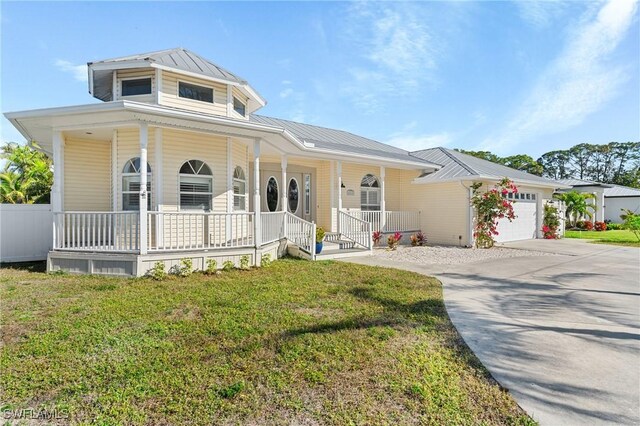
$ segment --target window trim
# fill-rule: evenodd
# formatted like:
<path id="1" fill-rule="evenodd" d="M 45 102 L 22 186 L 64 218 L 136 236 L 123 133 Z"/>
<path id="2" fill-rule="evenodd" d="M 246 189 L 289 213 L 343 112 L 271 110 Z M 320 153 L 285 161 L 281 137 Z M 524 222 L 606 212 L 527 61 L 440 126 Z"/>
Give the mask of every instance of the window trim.
<path id="1" fill-rule="evenodd" d="M 154 91 L 154 77 L 150 75 L 150 76 L 127 77 L 119 78 L 119 83 L 120 97 L 123 98 L 123 97 L 130 98 L 147 97 L 153 95 Z M 123 81 L 140 80 L 145 80 L 149 78 L 151 85 L 150 92 L 146 94 L 130 95 L 123 95 Z"/>
<path id="2" fill-rule="evenodd" d="M 298 181 L 295 177 L 291 177 L 288 182 L 287 185 L 286 191 L 287 197 L 287 211 L 295 215 L 300 209 L 300 203 L 301 199 L 300 194 L 300 186 Z M 290 186 L 292 181 L 296 181 L 296 186 L 298 190 L 298 194 L 296 207 L 295 211 L 291 211 L 291 197 L 290 199 L 289 194 Z"/>
<path id="3" fill-rule="evenodd" d="M 360 188 L 360 207 L 361 211 L 380 211 L 382 202 L 381 197 L 380 179 L 372 173 L 366 173 L 361 177 Z M 375 179 L 378 184 L 378 187 L 368 186 L 363 186 L 362 182 L 366 176 L 371 176 Z M 376 192 L 377 194 L 378 203 L 374 205 L 375 204 L 369 204 L 369 192 Z M 362 193 L 363 191 L 367 192 L 367 203 L 363 204 L 362 201 Z"/>
<path id="4" fill-rule="evenodd" d="M 191 82 L 189 81 L 177 79 L 176 90 L 176 95 L 178 99 L 183 99 L 188 101 L 192 101 L 206 104 L 211 105 L 215 105 L 216 93 L 216 89 L 212 86 L 208 86 Z M 192 98 L 180 96 L 180 83 L 193 86 L 197 86 L 203 88 L 212 90 L 212 101 L 210 102 Z"/>
<path id="5" fill-rule="evenodd" d="M 280 211 L 280 203 L 281 205 L 280 194 L 281 188 L 279 184 L 278 180 L 274 175 L 270 175 L 266 181 L 265 190 L 265 203 L 267 207 L 267 211 L 270 212 L 275 212 Z M 277 194 L 276 198 L 277 202 L 276 206 L 274 210 L 269 209 L 268 199 L 267 197 L 268 191 L 267 191 L 269 183 L 273 178 L 276 183 L 277 187 Z"/>
<path id="6" fill-rule="evenodd" d="M 235 112 L 243 117 L 247 117 L 247 101 L 243 102 L 241 99 L 234 95 L 232 95 L 233 101 L 233 108 L 234 112 Z M 244 112 L 244 113 L 239 112 L 236 108 L 236 101 L 242 105 Z"/>
<path id="7" fill-rule="evenodd" d="M 247 183 L 246 174 L 241 166 L 238 165 L 233 168 L 232 183 L 232 188 L 233 194 L 232 192 L 233 201 L 232 208 L 234 212 L 244 212 L 248 211 L 248 206 L 247 201 L 248 203 Z M 245 191 L 244 193 L 240 193 L 236 194 L 235 191 L 235 183 L 237 182 L 244 183 Z M 244 199 L 244 209 L 236 209 L 236 202 L 235 204 L 236 197 Z M 235 173 L 237 169 L 241 169 L 244 179 L 236 178 Z"/>
<path id="8" fill-rule="evenodd" d="M 139 194 L 139 191 L 125 191 L 124 179 L 128 177 L 135 177 L 140 178 L 140 172 L 124 172 L 125 169 L 131 161 L 141 158 L 139 157 L 133 157 L 125 161 L 125 165 L 121 168 L 120 179 L 120 211 L 139 211 L 139 205 L 136 210 L 125 209 L 124 194 Z M 153 207 L 152 199 L 153 195 L 153 186 L 152 181 L 153 177 L 152 173 L 152 169 L 148 161 L 147 164 L 147 183 L 148 187 L 147 192 L 147 200 L 148 204 L 147 207 L 148 211 L 153 211 L 152 207 Z"/>
<path id="9" fill-rule="evenodd" d="M 195 212 L 199 211 L 208 212 L 212 212 L 213 208 L 214 180 L 213 171 L 206 161 L 195 158 L 189 158 L 189 159 L 182 161 L 178 169 L 177 190 L 177 205 L 178 211 L 182 211 Z M 193 177 L 205 179 L 209 179 L 211 191 L 207 192 L 185 192 L 181 191 L 181 177 Z M 187 194 L 185 195 L 204 194 L 209 195 L 209 209 L 187 208 L 183 208 L 181 201 L 181 194 Z M 181 173 L 179 172 L 186 163 L 191 161 L 201 161 L 211 172 L 211 174 L 197 174 Z"/>

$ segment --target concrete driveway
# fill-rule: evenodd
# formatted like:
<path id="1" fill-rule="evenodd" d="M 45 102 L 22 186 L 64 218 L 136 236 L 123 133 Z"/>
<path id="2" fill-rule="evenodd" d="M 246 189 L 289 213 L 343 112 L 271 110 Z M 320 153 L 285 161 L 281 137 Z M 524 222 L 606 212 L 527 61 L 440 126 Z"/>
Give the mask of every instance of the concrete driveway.
<path id="1" fill-rule="evenodd" d="M 551 256 L 532 256 L 491 260 L 454 266 L 422 265 L 382 261 L 374 257 L 352 259 L 357 262 L 405 269 L 436 276 L 443 282 L 445 302 L 451 319 L 469 346 L 498 381 L 509 390 L 523 408 L 543 425 L 640 424 L 640 249 L 594 244 L 583 241 L 566 239 L 558 241 L 536 240 L 506 244 L 507 247 L 550 252 Z"/>

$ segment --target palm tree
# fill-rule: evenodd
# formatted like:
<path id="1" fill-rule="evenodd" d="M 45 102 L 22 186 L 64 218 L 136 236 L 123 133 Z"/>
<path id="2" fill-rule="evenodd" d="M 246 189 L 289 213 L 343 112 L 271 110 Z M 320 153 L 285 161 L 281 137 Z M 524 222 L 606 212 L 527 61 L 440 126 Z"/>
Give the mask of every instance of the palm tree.
<path id="1" fill-rule="evenodd" d="M 6 160 L 5 166 L 0 172 L 0 203 L 46 203 L 49 199 L 53 178 L 50 159 L 43 154 L 34 143 L 30 145 L 21 145 L 9 142 L 0 147 L 0 158 Z"/>
<path id="2" fill-rule="evenodd" d="M 30 189 L 34 186 L 34 181 L 31 179 L 25 179 L 18 174 L 11 171 L 0 173 L 0 203 L 21 204 L 32 203 L 35 201 L 30 199 Z"/>
<path id="3" fill-rule="evenodd" d="M 595 195 L 590 193 L 582 193 L 575 190 L 559 194 L 555 194 L 554 197 L 560 201 L 564 202 L 566 210 L 566 217 L 569 222 L 571 227 L 575 227 L 579 218 L 584 217 L 592 218 L 593 214 L 590 210 L 596 211 L 595 204 L 586 203 L 588 199 L 596 199 Z M 570 221 L 572 217 L 574 221 Z"/>

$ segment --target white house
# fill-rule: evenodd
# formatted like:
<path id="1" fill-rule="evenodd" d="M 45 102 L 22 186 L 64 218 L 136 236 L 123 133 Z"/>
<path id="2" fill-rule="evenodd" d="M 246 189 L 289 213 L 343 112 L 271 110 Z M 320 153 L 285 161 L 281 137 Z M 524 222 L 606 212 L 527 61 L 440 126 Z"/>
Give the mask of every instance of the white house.
<path id="1" fill-rule="evenodd" d="M 636 213 L 640 212 L 640 190 L 635 188 L 612 184 L 606 184 L 598 182 L 576 179 L 564 179 L 558 181 L 564 184 L 579 192 L 586 192 L 594 194 L 595 199 L 588 202 L 595 202 L 595 210 L 594 221 L 610 221 L 614 223 L 622 223 L 620 216 L 623 210 L 630 210 Z"/>
<path id="2" fill-rule="evenodd" d="M 472 245 L 473 212 L 469 205 L 470 185 L 474 182 L 493 183 L 507 175 L 521 187 L 516 206 L 517 220 L 500 224 L 501 241 L 540 237 L 541 206 L 561 184 L 442 148 L 411 153 L 352 133 L 254 114 L 267 103 L 247 81 L 190 51 L 179 48 L 88 63 L 89 91 L 100 103 L 7 113 L 6 117 L 29 140 L 36 141 L 54 160 L 53 210 L 54 214 L 54 243 L 48 258 L 48 269 L 97 274 L 141 275 L 159 261 L 170 267 L 183 258 L 192 258 L 196 268 L 203 268 L 208 258 L 238 262 L 244 255 L 256 266 L 264 255 L 281 256 L 286 250 L 311 259 L 365 253 L 372 248 L 371 233 L 377 230 L 408 233 L 422 230 L 432 244 Z M 324 252 L 317 254 L 314 242 L 317 225 L 330 231 Z"/>

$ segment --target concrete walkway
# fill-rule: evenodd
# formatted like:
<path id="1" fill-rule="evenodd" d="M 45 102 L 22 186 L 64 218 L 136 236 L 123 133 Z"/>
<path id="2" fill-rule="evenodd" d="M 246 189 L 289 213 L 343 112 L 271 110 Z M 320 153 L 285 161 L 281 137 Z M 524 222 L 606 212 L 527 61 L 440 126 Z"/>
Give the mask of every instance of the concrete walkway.
<path id="1" fill-rule="evenodd" d="M 557 255 L 499 259 L 453 266 L 427 265 L 383 261 L 375 256 L 349 259 L 358 263 L 399 268 L 437 277 L 443 282 L 446 307 L 453 322 L 467 343 L 496 379 L 509 390 L 521 406 L 542 425 L 640 424 L 640 249 L 592 244 L 585 241 L 565 239 L 558 241 L 536 240 L 506 244 L 511 248 L 552 252 Z"/>

